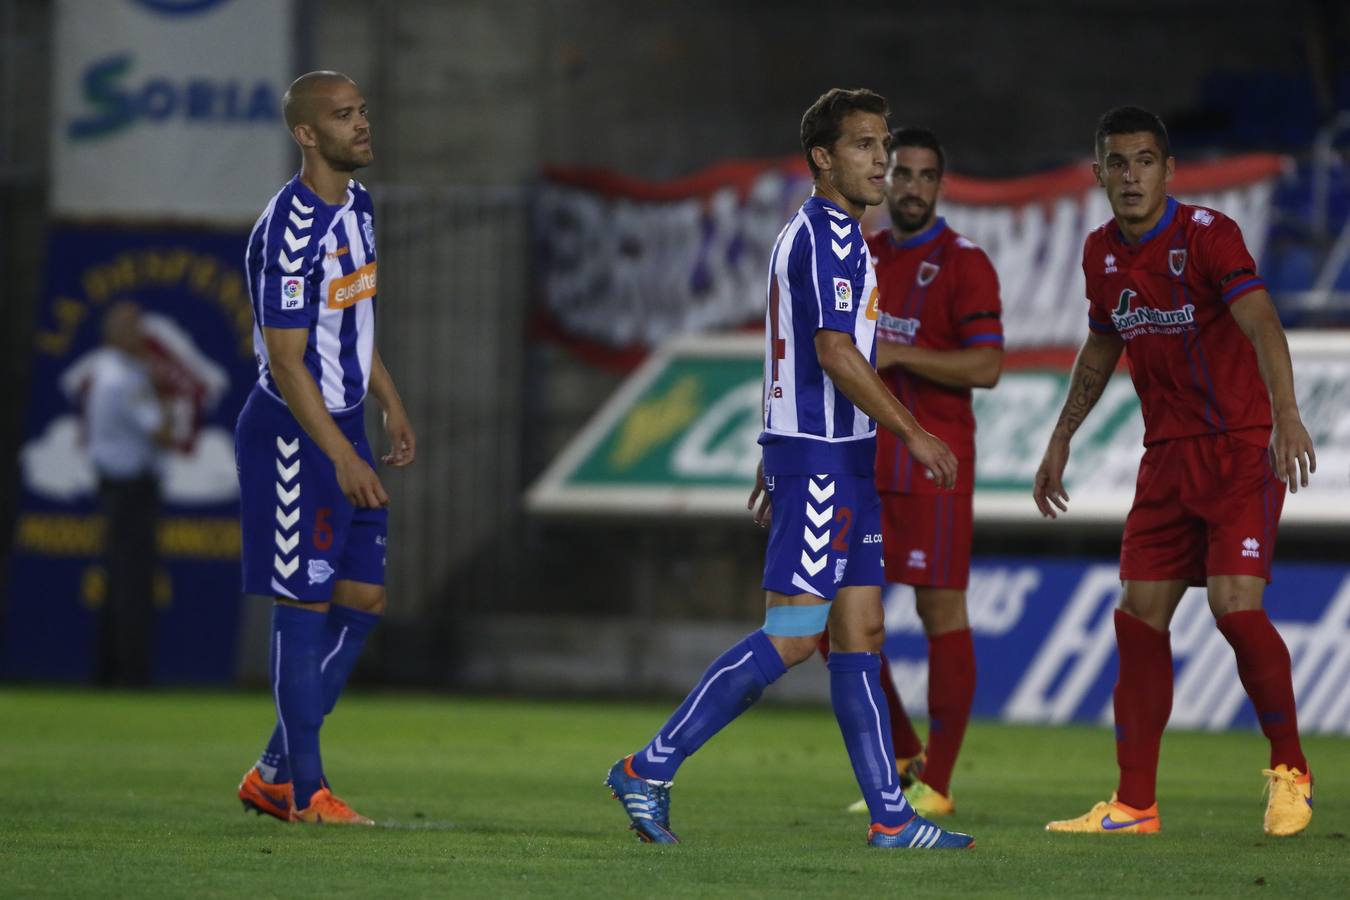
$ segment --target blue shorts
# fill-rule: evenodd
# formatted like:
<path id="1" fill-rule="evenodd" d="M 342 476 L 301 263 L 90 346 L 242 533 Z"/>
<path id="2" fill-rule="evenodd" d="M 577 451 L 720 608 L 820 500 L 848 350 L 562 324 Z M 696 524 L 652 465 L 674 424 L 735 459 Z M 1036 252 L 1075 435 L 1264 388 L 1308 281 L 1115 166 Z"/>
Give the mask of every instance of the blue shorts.
<path id="1" fill-rule="evenodd" d="M 773 506 L 763 585 L 765 589 L 791 595 L 810 593 L 832 601 L 839 588 L 851 586 L 881 586 L 885 581 L 882 562 L 881 507 L 873 478 L 839 474 L 807 476 L 765 475 L 765 485 Z"/>
<path id="2" fill-rule="evenodd" d="M 330 601 L 335 581 L 348 580 L 379 585 L 384 583 L 388 509 L 356 509 L 339 488 L 333 463 L 301 428 L 286 406 L 255 387 L 245 404 L 236 425 L 235 448 L 241 500 L 243 593 L 315 602 Z M 375 466 L 365 432 L 362 406 L 334 417 L 335 423 L 365 461 Z"/>

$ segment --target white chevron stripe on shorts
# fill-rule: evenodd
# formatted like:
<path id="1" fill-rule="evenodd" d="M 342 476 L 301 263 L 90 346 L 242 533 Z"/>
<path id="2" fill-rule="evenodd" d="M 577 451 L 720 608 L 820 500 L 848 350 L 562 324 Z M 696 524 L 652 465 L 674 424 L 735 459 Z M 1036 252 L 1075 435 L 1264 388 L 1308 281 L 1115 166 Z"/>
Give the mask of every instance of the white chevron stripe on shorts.
<path id="1" fill-rule="evenodd" d="M 298 529 L 299 507 L 298 503 L 302 487 L 298 480 L 302 460 L 295 455 L 299 445 L 298 437 L 287 443 L 278 435 L 276 441 L 278 455 L 276 459 L 277 479 L 275 485 L 278 503 L 275 509 L 276 529 L 274 533 L 274 541 L 280 553 L 274 555 L 274 575 L 272 579 L 273 590 L 278 590 L 277 574 L 283 579 L 289 578 L 299 566 L 298 544 L 300 535 Z M 279 590 L 280 595 L 294 597 L 289 591 Z M 282 464 L 285 459 L 292 459 L 289 465 Z"/>

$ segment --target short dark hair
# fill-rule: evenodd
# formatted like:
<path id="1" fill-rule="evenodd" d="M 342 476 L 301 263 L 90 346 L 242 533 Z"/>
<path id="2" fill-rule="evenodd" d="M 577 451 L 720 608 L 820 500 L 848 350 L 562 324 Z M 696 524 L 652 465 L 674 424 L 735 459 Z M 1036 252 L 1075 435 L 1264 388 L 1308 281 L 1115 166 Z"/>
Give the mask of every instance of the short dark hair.
<path id="1" fill-rule="evenodd" d="M 889 152 L 893 153 L 898 147 L 915 147 L 928 149 L 934 152 L 937 158 L 939 176 L 945 173 L 945 152 L 936 134 L 929 129 L 918 127 L 901 127 L 892 131 Z"/>
<path id="2" fill-rule="evenodd" d="M 812 148 L 820 146 L 831 149 L 841 136 L 843 121 L 851 113 L 860 111 L 877 114 L 885 118 L 890 112 L 884 97 L 868 89 L 847 89 L 833 88 L 820 96 L 808 109 L 802 117 L 800 130 L 802 147 L 813 177 L 819 176 L 819 170 L 811 155 Z"/>
<path id="3" fill-rule="evenodd" d="M 1155 136 L 1164 157 L 1171 156 L 1170 143 L 1165 125 L 1157 115 L 1139 107 L 1126 105 L 1114 108 L 1103 114 L 1098 122 L 1095 133 L 1094 146 L 1095 154 L 1099 159 L 1103 151 L 1106 137 L 1111 135 L 1147 132 Z"/>

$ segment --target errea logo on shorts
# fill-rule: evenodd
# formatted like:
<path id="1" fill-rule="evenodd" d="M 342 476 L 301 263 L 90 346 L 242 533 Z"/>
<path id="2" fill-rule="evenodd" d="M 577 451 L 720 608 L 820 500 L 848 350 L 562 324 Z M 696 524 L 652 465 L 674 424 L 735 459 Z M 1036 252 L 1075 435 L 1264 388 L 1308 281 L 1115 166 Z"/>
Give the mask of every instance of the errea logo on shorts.
<path id="1" fill-rule="evenodd" d="M 1242 547 L 1241 556 L 1245 558 L 1260 558 L 1260 542 L 1251 536 L 1242 541 Z"/>
<path id="2" fill-rule="evenodd" d="M 910 552 L 907 564 L 909 568 L 923 569 L 927 567 L 926 552 L 921 549 L 913 549 Z"/>
<path id="3" fill-rule="evenodd" d="M 284 277 L 281 282 L 281 287 L 280 291 L 281 297 L 280 305 L 282 310 L 296 310 L 304 307 L 304 279 L 300 277 Z"/>
<path id="4" fill-rule="evenodd" d="M 835 310 L 841 312 L 851 312 L 853 308 L 852 285 L 848 279 L 835 277 L 833 281 L 833 286 L 835 301 Z"/>

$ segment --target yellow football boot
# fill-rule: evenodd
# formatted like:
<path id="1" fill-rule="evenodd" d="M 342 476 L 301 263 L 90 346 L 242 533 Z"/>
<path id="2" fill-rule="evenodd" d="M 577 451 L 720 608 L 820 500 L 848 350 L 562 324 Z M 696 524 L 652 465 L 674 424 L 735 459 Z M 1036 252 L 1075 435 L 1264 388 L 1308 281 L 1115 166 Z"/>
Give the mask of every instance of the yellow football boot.
<path id="1" fill-rule="evenodd" d="M 1311 821 L 1313 802 L 1312 798 L 1313 782 L 1311 774 L 1281 764 L 1272 769 L 1264 769 L 1262 774 L 1268 778 L 1266 789 L 1267 805 L 1263 824 L 1265 833 L 1276 836 L 1286 836 L 1295 834 L 1303 830 Z"/>
<path id="2" fill-rule="evenodd" d="M 1076 818 L 1049 822 L 1046 826 L 1047 831 L 1069 833 L 1119 834 L 1152 834 L 1160 831 L 1160 819 L 1156 803 L 1146 809 L 1137 809 L 1121 803 L 1113 792 L 1111 801 L 1096 803 L 1088 813 Z"/>
<path id="3" fill-rule="evenodd" d="M 918 814 L 926 818 L 931 819 L 953 815 L 956 811 L 952 797 L 938 792 L 920 779 L 905 791 L 906 798 Z"/>
<path id="4" fill-rule="evenodd" d="M 907 792 L 922 774 L 926 759 L 926 754 L 922 752 L 914 757 L 896 758 L 896 768 L 902 788 Z M 864 799 L 859 799 L 848 807 L 847 811 L 851 813 L 865 813 L 869 811 Z"/>

